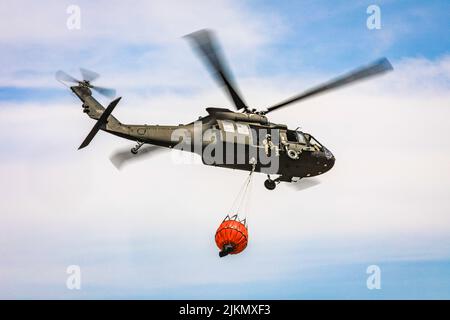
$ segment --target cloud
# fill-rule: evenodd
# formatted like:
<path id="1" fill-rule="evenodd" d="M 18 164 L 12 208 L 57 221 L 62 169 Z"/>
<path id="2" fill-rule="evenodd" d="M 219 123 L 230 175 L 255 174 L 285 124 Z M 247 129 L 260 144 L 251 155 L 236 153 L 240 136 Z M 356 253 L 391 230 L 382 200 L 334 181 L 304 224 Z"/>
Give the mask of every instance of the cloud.
<path id="1" fill-rule="evenodd" d="M 96 39 L 107 38 L 118 43 L 150 42 L 159 44 L 176 41 L 177 37 L 181 36 L 193 28 L 202 28 L 206 26 L 216 29 L 223 29 L 224 39 L 228 42 L 230 38 L 240 46 L 241 50 L 251 48 L 256 44 L 267 41 L 271 33 L 265 34 L 259 31 L 270 29 L 263 26 L 263 18 L 269 18 L 258 12 L 252 12 L 248 6 L 235 1 L 217 1 L 213 3 L 207 1 L 199 0 L 194 3 L 180 3 L 176 1 L 135 1 L 133 6 L 127 5 L 120 1 L 99 1 L 94 3 L 87 1 L 77 1 L 76 5 L 81 9 L 81 27 L 80 32 L 70 31 L 65 25 L 68 17 L 67 8 L 74 3 L 67 1 L 50 2 L 45 9 L 41 5 L 20 1 L 9 1 L 8 8 L 11 18 L 8 23 L 4 21 L 2 27 L 10 27 L 11 33 L 2 33 L 1 40 L 5 42 L 20 43 L 35 41 L 46 42 L 62 42 L 67 46 L 74 37 L 84 44 Z M 111 25 L 111 18 L 115 23 Z M 277 18 L 272 16 L 271 21 Z"/>
<path id="2" fill-rule="evenodd" d="M 1 266 L 2 297 L 74 297 L 64 286 L 66 265 L 81 264 L 85 280 L 85 289 L 77 297 L 104 296 L 104 287 L 114 296 L 123 290 L 131 295 L 154 296 L 172 290 L 204 285 L 227 286 L 234 282 L 248 289 L 263 279 L 273 284 L 293 277 L 301 270 L 312 276 L 314 267 L 326 264 L 341 264 L 440 259 L 448 258 L 448 236 L 450 229 L 448 190 L 450 175 L 447 164 L 450 159 L 449 129 L 448 56 L 434 61 L 423 59 L 405 59 L 395 64 L 395 71 L 387 76 L 315 98 L 274 113 L 270 120 L 295 127 L 300 124 L 305 131 L 312 133 L 336 155 L 338 161 L 332 171 L 318 178 L 321 184 L 299 191 L 282 184 L 272 193 L 262 187 L 264 176 L 255 176 L 249 216 L 250 226 L 250 246 L 243 255 L 226 259 L 218 259 L 213 237 L 215 229 L 226 213 L 247 173 L 196 165 L 173 165 L 170 153 L 159 154 L 151 159 L 117 171 L 107 158 L 114 149 L 132 144 L 101 132 L 90 147 L 80 152 L 75 149 L 92 124 L 82 114 L 78 103 L 3 103 L 0 109 L 0 131 L 3 136 L 0 191 L 6 200 L 1 205 L 0 239 L 3 256 Z M 216 88 L 188 97 L 162 94 L 149 100 L 134 96 L 132 106 L 125 101 L 117 110 L 117 115 L 128 122 L 163 122 L 189 120 L 204 102 L 226 101 L 221 92 Z M 257 105 L 275 102 L 312 82 L 286 75 L 275 79 L 244 78 L 242 83 L 249 101 Z M 241 270 L 231 278 L 216 276 L 230 271 Z M 43 289 L 39 292 L 29 289 L 32 285 Z M 326 75 L 317 75 L 311 78 L 321 80 Z"/>
<path id="3" fill-rule="evenodd" d="M 0 80 L 0 85 L 27 87 L 32 86 L 55 87 L 59 85 L 54 79 L 54 72 L 59 69 L 68 69 L 73 73 L 80 66 L 98 70 L 108 79 L 118 79 L 110 82 L 115 85 L 132 83 L 144 87 L 160 85 L 175 87 L 181 83 L 188 86 L 200 66 L 191 67 L 195 59 L 189 47 L 181 37 L 186 34 L 202 28 L 210 28 L 217 31 L 230 57 L 247 56 L 249 61 L 260 54 L 261 49 L 266 45 L 284 29 L 277 15 L 252 10 L 249 6 L 237 1 L 199 1 L 194 2 L 164 1 L 136 1 L 132 6 L 119 1 L 78 1 L 77 5 L 81 8 L 81 30 L 69 30 L 66 26 L 67 14 L 66 9 L 73 2 L 51 2 L 45 5 L 23 1 L 11 1 L 6 5 L 10 19 L 2 19 L 0 26 L 3 30 L 10 30 L 0 34 L 0 42 L 5 47 L 0 56 L 5 63 Z M 239 71 L 248 68 L 252 65 L 248 62 L 240 66 Z"/>
<path id="4" fill-rule="evenodd" d="M 130 142 L 100 132 L 88 149 L 75 150 L 94 123 L 81 113 L 80 102 L 71 96 L 0 102 L 1 174 L 0 191 L 4 200 L 0 205 L 0 297 L 88 298 L 97 297 L 235 297 L 232 288 L 239 287 L 242 297 L 273 297 L 275 291 L 258 287 L 321 279 L 323 266 L 337 266 L 335 270 L 343 270 L 350 266 L 397 261 L 422 261 L 448 258 L 450 224 L 448 195 L 450 173 L 448 169 L 450 146 L 448 139 L 450 58 L 445 55 L 437 59 L 407 58 L 393 60 L 395 71 L 388 75 L 315 98 L 271 114 L 271 120 L 295 128 L 300 125 L 332 150 L 338 160 L 333 170 L 317 179 L 319 184 L 299 191 L 282 184 L 272 193 L 263 188 L 264 175 L 255 176 L 249 216 L 251 242 L 243 255 L 219 260 L 213 239 L 215 229 L 226 214 L 247 173 L 192 164 L 174 165 L 169 151 L 117 171 L 107 158 L 115 149 L 133 146 Z M 79 65 L 102 73 L 101 84 L 115 86 L 124 97 L 114 113 L 120 120 L 130 123 L 186 123 L 204 114 L 204 107 L 231 105 L 180 36 L 200 28 L 209 27 L 217 31 L 248 104 L 261 109 L 335 75 L 311 69 L 299 73 L 278 61 L 280 71 L 268 72 L 260 69 L 261 62 L 274 58 L 279 38 L 297 31 L 275 14 L 235 1 L 185 3 L 167 2 L 136 2 L 133 6 L 119 2 L 78 2 L 82 10 L 82 28 L 78 33 L 65 29 L 67 2 L 53 2 L 48 5 L 11 1 L 6 6 L 10 19 L 2 19 L 0 41 L 5 48 L 0 55 L 4 63 L 0 85 L 27 88 L 61 88 L 52 75 L 60 67 L 74 74 Z M 75 293 L 65 289 L 66 266 L 79 263 L 83 274 L 83 291 Z M 309 61 L 295 54 L 289 63 Z M 313 22 L 325 17 L 311 15 Z"/>

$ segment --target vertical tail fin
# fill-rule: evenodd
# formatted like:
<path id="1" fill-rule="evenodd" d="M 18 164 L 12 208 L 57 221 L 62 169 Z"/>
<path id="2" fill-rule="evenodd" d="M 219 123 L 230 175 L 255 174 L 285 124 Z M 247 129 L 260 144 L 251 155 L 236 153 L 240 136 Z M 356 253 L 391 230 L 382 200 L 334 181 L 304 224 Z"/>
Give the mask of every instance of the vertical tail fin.
<path id="1" fill-rule="evenodd" d="M 109 116 L 112 112 L 120 100 L 122 98 L 120 97 L 111 102 L 101 115 L 90 132 L 79 147 L 78 149 L 81 149 L 87 146 L 93 139 L 97 133 L 100 129 L 102 125 L 106 123 Z"/>

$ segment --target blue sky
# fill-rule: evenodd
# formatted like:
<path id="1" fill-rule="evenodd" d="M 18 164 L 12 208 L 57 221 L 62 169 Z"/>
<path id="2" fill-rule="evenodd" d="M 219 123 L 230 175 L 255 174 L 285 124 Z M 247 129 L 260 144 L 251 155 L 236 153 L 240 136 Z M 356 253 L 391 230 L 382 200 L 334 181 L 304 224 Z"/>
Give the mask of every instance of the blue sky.
<path id="1" fill-rule="evenodd" d="M 433 299 L 437 297 L 448 298 L 449 278 L 450 278 L 448 261 L 408 262 L 393 263 L 385 262 L 379 265 L 384 270 L 382 281 L 385 285 L 379 290 L 368 290 L 365 284 L 366 278 L 365 270 L 368 266 L 364 264 L 338 265 L 327 265 L 308 270 L 307 276 L 302 276 L 303 270 L 298 270 L 299 276 L 294 279 L 285 279 L 281 281 L 256 281 L 249 286 L 248 284 L 239 285 L 233 284 L 221 289 L 222 294 L 216 292 L 216 289 L 210 286 L 204 286 L 184 288 L 164 292 L 165 298 L 183 298 L 184 295 L 193 294 L 200 298 L 204 296 L 205 292 L 209 295 L 226 299 L 232 294 L 241 299 L 251 298 L 260 299 L 290 299 L 294 297 L 300 299 L 396 299 L 400 297 L 404 299 Z"/>
<path id="2" fill-rule="evenodd" d="M 280 3 L 268 1 L 249 1 L 241 3 L 238 7 L 261 19 L 268 18 L 264 29 L 251 31 L 256 33 L 270 30 L 273 34 L 262 41 L 250 55 L 257 56 L 250 65 L 241 59 L 231 61 L 232 66 L 236 64 L 235 73 L 238 77 L 259 76 L 267 77 L 292 73 L 303 75 L 313 73 L 338 74 L 367 63 L 383 55 L 387 56 L 393 61 L 399 60 L 405 57 L 435 59 L 447 54 L 450 41 L 445 35 L 450 27 L 449 18 L 450 4 L 446 1 L 378 1 L 381 11 L 382 28 L 378 30 L 370 30 L 365 27 L 367 17 L 366 8 L 374 2 L 368 1 L 336 1 L 332 4 L 326 1 L 284 1 Z M 113 32 L 87 38 L 82 35 L 73 37 L 77 31 L 65 31 L 60 40 L 53 44 L 38 40 L 40 36 L 31 34 L 25 41 L 7 41 L 8 49 L 2 53 L 4 60 L 13 64 L 7 69 L 12 76 L 25 78 L 50 77 L 55 69 L 66 65 L 73 70 L 79 65 L 84 65 L 89 60 L 93 67 L 98 65 L 101 58 L 101 70 L 111 71 L 116 77 L 122 72 L 128 72 L 138 69 L 150 71 L 167 63 L 178 69 L 185 68 L 184 72 L 189 72 L 190 64 L 195 63 L 193 56 L 184 61 L 173 61 L 170 57 L 164 58 L 165 50 L 175 50 L 172 44 L 147 41 L 130 41 L 124 36 L 110 41 Z M 1 99 L 28 99 L 36 94 L 40 97 L 61 98 L 59 94 L 47 88 L 36 88 L 43 92 L 30 92 L 26 85 L 17 87 L 8 86 L 6 80 L 1 86 Z M 188 90 L 193 88 L 189 82 L 183 87 L 177 83 L 171 86 L 169 82 L 160 88 L 155 84 L 150 86 L 144 83 L 141 90 Z M 169 43 L 178 42 L 177 46 L 186 46 L 181 36 L 192 30 L 184 30 L 175 36 L 171 34 L 167 36 Z M 131 22 L 129 28 L 135 33 L 140 31 L 140 25 Z M 94 12 L 89 11 L 84 13 L 83 19 L 93 19 Z M 26 67 L 18 63 L 21 59 L 28 62 Z M 55 8 L 65 9 L 65 4 L 61 3 Z M 95 44 L 96 40 L 101 43 L 100 47 Z M 61 15 L 59 22 L 64 22 Z"/>
<path id="3" fill-rule="evenodd" d="M 81 29 L 70 31 L 66 27 L 68 1 L 48 1 L 45 5 L 14 1 L 1 7 L 0 57 L 5 65 L 0 77 L 1 191 L 5 200 L 0 206 L 0 298 L 192 298 L 383 299 L 450 298 L 450 201 L 447 196 L 450 185 L 449 99 L 450 85 L 450 5 L 449 1 L 266 1 L 206 1 L 142 1 L 131 7 L 119 1 L 99 2 L 77 1 L 81 9 Z M 76 76 L 80 66 L 100 72 L 99 84 L 116 88 L 123 98 L 115 113 L 118 118 L 131 123 L 179 123 L 192 121 L 209 106 L 229 106 L 229 102 L 181 36 L 202 28 L 215 29 L 247 103 L 261 108 L 315 84 L 386 55 L 396 70 L 387 76 L 314 99 L 273 114 L 273 121 L 309 130 L 338 157 L 336 167 L 303 191 L 281 185 L 274 194 L 262 189 L 263 175 L 254 179 L 250 222 L 251 242 L 243 255 L 218 259 L 212 236 L 246 174 L 191 164 L 174 164 L 173 155 L 166 153 L 117 171 L 107 158 L 116 148 L 129 148 L 131 143 L 100 133 L 91 146 L 78 153 L 76 148 L 94 123 L 83 115 L 78 100 L 54 79 L 55 70 L 62 69 Z M 81 265 L 83 290 L 71 291 L 65 287 L 67 265 Z M 366 29 L 366 8 L 373 3 L 381 8 L 381 30 Z M 366 267 L 375 264 L 381 268 L 381 290 L 366 289 Z"/>
<path id="4" fill-rule="evenodd" d="M 287 50 L 306 57 L 306 64 L 322 65 L 327 69 L 347 60 L 349 64 L 361 61 L 371 57 L 375 57 L 381 46 L 384 53 L 392 59 L 399 59 L 405 56 L 421 56 L 433 59 L 446 53 L 450 43 L 448 37 L 443 37 L 450 26 L 448 21 L 449 3 L 445 1 L 429 1 L 425 3 L 418 1 L 380 1 L 376 2 L 368 1 L 334 1 L 332 5 L 327 1 L 288 1 L 280 3 L 267 2 L 262 7 L 267 11 L 282 12 L 284 20 L 292 32 L 276 47 L 280 50 Z M 366 25 L 367 14 L 364 14 L 368 5 L 377 4 L 381 8 L 382 22 L 382 28 L 378 31 L 360 27 Z M 382 41 L 389 36 L 390 39 Z"/>

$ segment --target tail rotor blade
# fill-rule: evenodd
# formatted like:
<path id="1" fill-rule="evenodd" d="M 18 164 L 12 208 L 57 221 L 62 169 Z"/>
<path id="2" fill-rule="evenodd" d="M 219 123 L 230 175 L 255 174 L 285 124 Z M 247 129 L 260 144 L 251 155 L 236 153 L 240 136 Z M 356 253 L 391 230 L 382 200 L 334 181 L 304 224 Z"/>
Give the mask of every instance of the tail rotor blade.
<path id="1" fill-rule="evenodd" d="M 83 80 L 85 80 L 89 82 L 91 82 L 97 79 L 100 75 L 98 73 L 82 68 L 80 68 L 80 71 L 82 75 Z"/>
<path id="2" fill-rule="evenodd" d="M 57 80 L 61 82 L 68 82 L 79 83 L 80 81 L 73 77 L 61 70 L 57 71 L 55 74 L 56 81 Z"/>
<path id="3" fill-rule="evenodd" d="M 111 88 L 101 87 L 92 85 L 90 82 L 96 80 L 100 75 L 97 73 L 86 69 L 80 68 L 81 73 L 84 81 L 81 81 L 60 70 L 55 73 L 55 77 L 58 81 L 63 82 L 69 82 L 77 84 L 79 86 L 83 86 L 94 90 L 100 94 L 112 99 L 116 94 L 116 90 Z"/>
<path id="4" fill-rule="evenodd" d="M 81 149 L 87 146 L 92 140 L 100 129 L 103 124 L 106 123 L 109 116 L 112 112 L 120 100 L 122 98 L 120 97 L 111 102 L 107 108 L 104 111 L 88 135 L 82 143 L 78 149 Z"/>
<path id="5" fill-rule="evenodd" d="M 114 98 L 116 94 L 116 90 L 114 89 L 102 87 L 94 86 L 93 85 L 92 89 L 105 96 L 110 98 Z"/>

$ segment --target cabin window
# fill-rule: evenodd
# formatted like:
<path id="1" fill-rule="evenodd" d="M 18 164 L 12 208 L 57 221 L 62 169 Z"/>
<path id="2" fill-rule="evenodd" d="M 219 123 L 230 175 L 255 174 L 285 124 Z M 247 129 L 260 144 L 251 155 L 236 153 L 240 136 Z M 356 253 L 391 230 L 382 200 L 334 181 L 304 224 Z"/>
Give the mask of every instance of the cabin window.
<path id="1" fill-rule="evenodd" d="M 237 132 L 240 134 L 244 135 L 248 135 L 250 134 L 248 125 L 247 125 L 240 123 L 236 123 L 237 127 Z"/>
<path id="2" fill-rule="evenodd" d="M 233 123 L 228 121 L 222 121 L 223 130 L 226 132 L 234 133 L 235 131 L 235 129 Z"/>
<path id="3" fill-rule="evenodd" d="M 291 142 L 295 142 L 299 141 L 297 139 L 297 132 L 293 130 L 287 130 L 286 134 L 287 136 L 287 140 Z"/>

